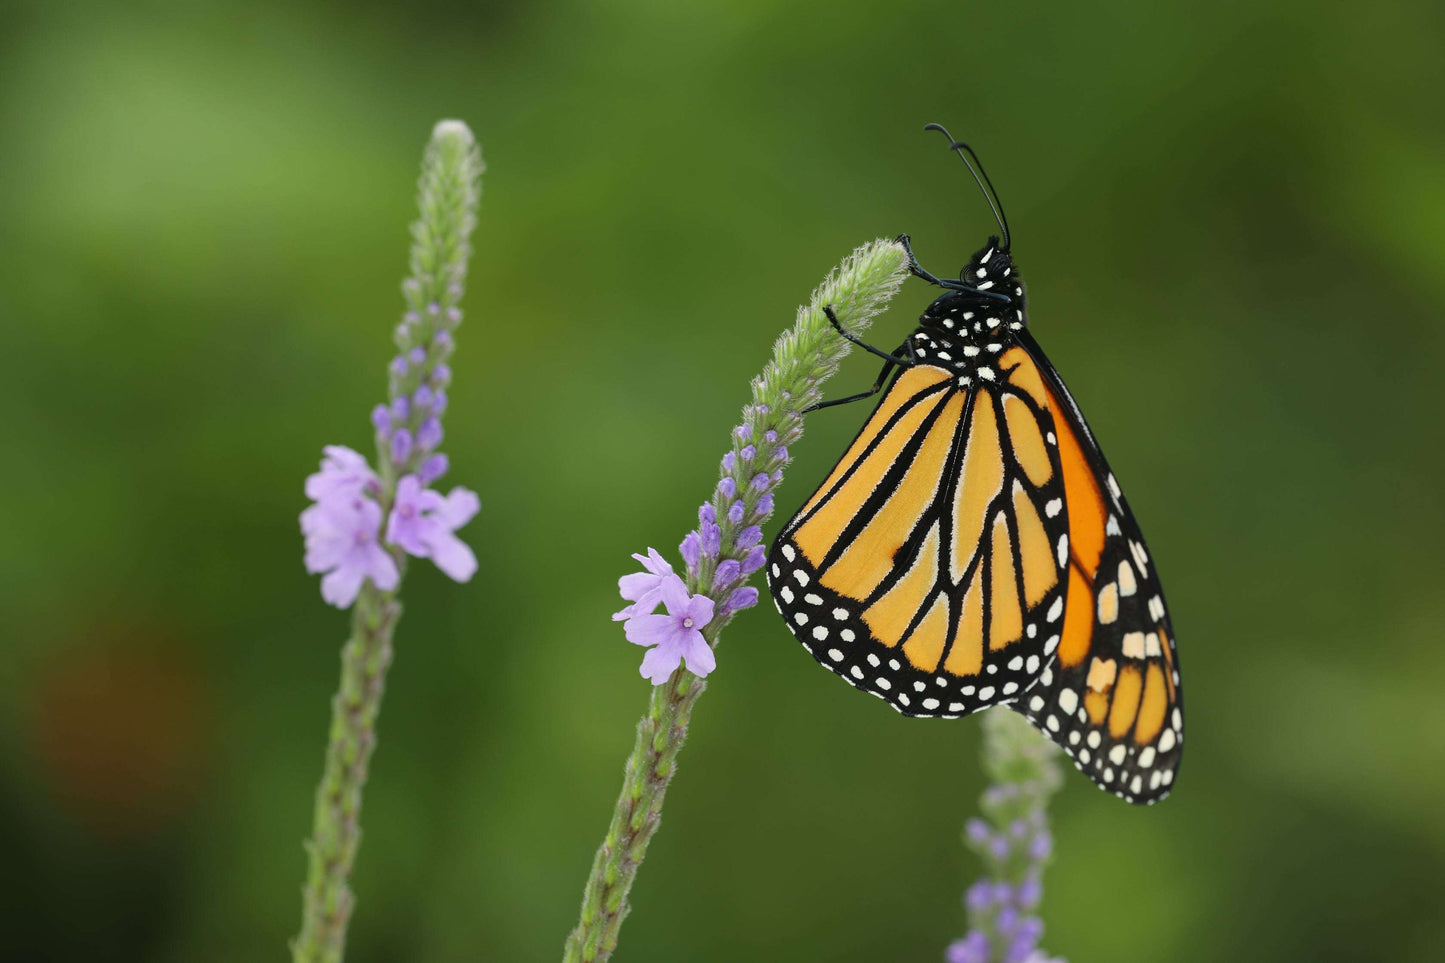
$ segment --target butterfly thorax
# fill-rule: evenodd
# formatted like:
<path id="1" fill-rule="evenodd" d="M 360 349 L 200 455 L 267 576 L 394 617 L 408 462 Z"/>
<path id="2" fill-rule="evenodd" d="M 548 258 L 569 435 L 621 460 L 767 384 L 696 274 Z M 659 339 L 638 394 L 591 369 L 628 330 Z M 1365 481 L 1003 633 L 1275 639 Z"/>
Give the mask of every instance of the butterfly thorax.
<path id="1" fill-rule="evenodd" d="M 1014 333 L 1025 327 L 1024 292 L 1008 251 L 999 247 L 997 238 L 990 238 L 988 244 L 976 254 L 960 274 L 960 279 L 978 291 L 949 291 L 931 303 L 921 316 L 918 329 L 910 336 L 908 344 L 915 361 L 944 368 L 956 373 L 965 385 L 977 380 L 986 382 L 998 379 L 997 358 L 1018 342 Z M 1000 300 L 992 294 L 1003 294 L 1009 301 Z"/>

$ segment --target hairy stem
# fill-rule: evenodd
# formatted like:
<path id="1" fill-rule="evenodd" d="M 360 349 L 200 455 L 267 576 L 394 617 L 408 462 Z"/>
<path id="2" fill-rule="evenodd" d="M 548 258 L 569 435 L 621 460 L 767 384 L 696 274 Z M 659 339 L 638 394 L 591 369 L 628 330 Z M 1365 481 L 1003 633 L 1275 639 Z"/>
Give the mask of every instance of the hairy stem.
<path id="1" fill-rule="evenodd" d="M 636 741 L 625 766 L 623 786 L 604 840 L 596 854 L 585 891 L 579 923 L 568 938 L 564 952 L 564 963 L 589 962 L 607 959 L 616 948 L 620 927 L 629 910 L 627 896 L 648 846 L 659 825 L 665 792 L 675 771 L 677 755 L 685 741 L 693 705 L 706 686 L 705 681 L 681 669 L 664 685 L 653 688 L 648 711 L 638 723 Z"/>
<path id="2" fill-rule="evenodd" d="M 339 963 L 343 958 L 346 930 L 355 900 L 347 882 L 360 840 L 360 810 L 370 757 L 376 745 L 375 726 L 383 695 L 386 673 L 392 659 L 392 636 L 402 608 L 393 595 L 366 584 L 354 608 L 352 634 L 343 649 L 340 684 L 332 702 L 332 717 L 323 775 L 317 791 L 312 835 L 307 843 L 308 872 L 305 886 L 302 929 L 292 945 L 294 963 Z"/>

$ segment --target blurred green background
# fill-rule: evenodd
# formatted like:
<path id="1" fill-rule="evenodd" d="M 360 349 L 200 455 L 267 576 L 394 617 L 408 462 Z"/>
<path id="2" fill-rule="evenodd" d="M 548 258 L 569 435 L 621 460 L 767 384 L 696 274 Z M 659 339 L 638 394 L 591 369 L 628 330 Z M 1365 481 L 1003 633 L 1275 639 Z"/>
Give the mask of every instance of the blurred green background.
<path id="1" fill-rule="evenodd" d="M 1445 651 L 1440 364 L 1445 360 L 1445 7 L 1422 0 L 1333 9 L 1297 0 L 1189 4 L 613 2 L 410 3 L 5 4 L 0 19 L 0 875 L 6 960 L 279 961 L 298 923 L 303 853 L 346 616 L 326 607 L 301 565 L 301 484 L 327 442 L 368 448 L 368 409 L 383 393 L 420 153 L 434 120 L 459 116 L 476 129 L 489 165 L 448 424 L 451 478 L 482 493 L 484 512 L 465 530 L 483 569 L 461 588 L 424 565 L 412 570 L 368 796 L 349 959 L 358 963 L 558 959 L 648 691 L 610 613 L 631 553 L 654 544 L 674 556 L 772 340 L 828 269 L 859 242 L 907 230 L 934 272 L 953 272 L 993 228 L 985 205 L 926 121 L 941 121 L 980 149 L 1010 212 L 1036 332 L 1091 417 L 1161 562 L 1179 635 L 1190 708 L 1189 750 L 1175 796 L 1151 810 L 1129 808 L 1073 774 L 1055 806 L 1059 857 L 1047 877 L 1045 945 L 1074 961 L 1435 959 L 1445 943 Z M 965 927 L 958 895 L 978 868 L 957 839 L 980 789 L 977 724 L 906 721 L 819 670 L 764 604 L 729 629 L 625 928 L 619 960 L 933 961 Z M 778 503 L 789 512 L 821 478 L 866 412 L 853 407 L 813 416 Z M 896 343 L 933 293 L 911 281 L 874 337 Z M 868 384 L 876 365 L 853 357 L 830 389 L 838 395 Z"/>

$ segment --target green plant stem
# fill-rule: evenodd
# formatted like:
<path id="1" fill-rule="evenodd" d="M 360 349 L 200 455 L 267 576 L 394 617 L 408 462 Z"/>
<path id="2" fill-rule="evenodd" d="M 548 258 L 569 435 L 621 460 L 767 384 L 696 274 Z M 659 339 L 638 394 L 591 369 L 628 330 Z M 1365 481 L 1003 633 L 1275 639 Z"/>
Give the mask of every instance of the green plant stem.
<path id="1" fill-rule="evenodd" d="M 706 687 L 705 681 L 680 668 L 665 685 L 654 687 L 647 712 L 638 724 L 635 744 L 625 766 L 623 786 L 604 840 L 597 852 L 584 894 L 579 922 L 568 938 L 564 951 L 564 963 L 589 963 L 607 959 L 616 948 L 620 927 L 630 908 L 626 898 L 649 844 L 659 825 L 664 796 L 676 768 L 677 756 L 684 743 L 693 705 Z"/>
<path id="2" fill-rule="evenodd" d="M 355 899 L 347 883 L 360 841 L 360 810 L 370 757 L 376 745 L 375 726 L 383 695 L 386 673 L 393 657 L 392 636 L 402 608 L 392 593 L 381 592 L 369 583 L 363 589 L 354 608 L 352 634 L 343 649 L 340 685 L 332 701 L 332 719 L 323 775 L 317 791 L 312 835 L 307 843 L 308 871 L 304 892 L 302 929 L 291 945 L 294 963 L 340 963 L 343 957 L 346 933 Z"/>

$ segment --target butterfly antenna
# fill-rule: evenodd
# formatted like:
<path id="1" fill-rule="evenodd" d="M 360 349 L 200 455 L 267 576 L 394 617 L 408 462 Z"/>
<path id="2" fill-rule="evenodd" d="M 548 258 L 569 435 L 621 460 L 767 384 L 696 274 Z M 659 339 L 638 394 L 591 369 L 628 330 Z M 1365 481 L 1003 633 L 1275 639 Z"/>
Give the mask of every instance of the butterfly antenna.
<path id="1" fill-rule="evenodd" d="M 985 197 L 1001 229 L 1003 236 L 1003 249 L 1008 250 L 1010 246 L 1010 233 L 1000 198 L 987 175 L 979 158 L 970 146 L 955 139 L 942 125 L 931 123 L 925 126 L 924 130 L 937 130 L 944 134 L 950 142 L 950 149 L 954 150 L 963 160 Z"/>

